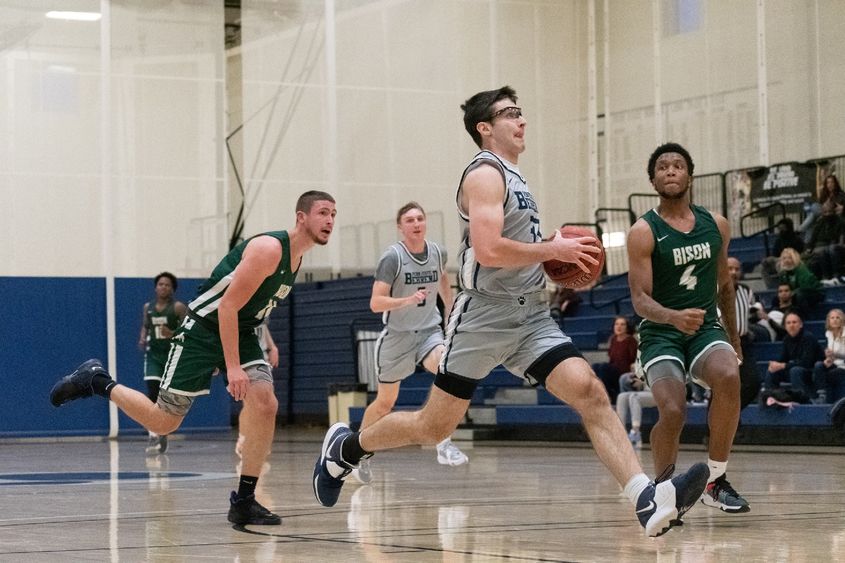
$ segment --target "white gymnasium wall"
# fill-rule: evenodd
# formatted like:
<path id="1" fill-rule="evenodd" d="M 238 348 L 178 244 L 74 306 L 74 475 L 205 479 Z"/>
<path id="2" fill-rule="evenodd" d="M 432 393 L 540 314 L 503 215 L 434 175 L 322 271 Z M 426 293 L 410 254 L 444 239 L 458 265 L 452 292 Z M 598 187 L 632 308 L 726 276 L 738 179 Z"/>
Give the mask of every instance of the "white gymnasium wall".
<path id="1" fill-rule="evenodd" d="M 326 189 L 338 199 L 338 234 L 329 247 L 308 254 L 306 266 L 332 265 L 335 270 L 372 272 L 386 238 L 395 240 L 394 212 L 411 198 L 420 202 L 435 221 L 430 221 L 430 237 L 445 242 L 454 254 L 459 236 L 454 202 L 456 186 L 464 165 L 477 149 L 463 128 L 460 104 L 475 92 L 508 84 L 516 88 L 528 120 L 528 149 L 519 164 L 535 191 L 548 225 L 576 219 L 588 211 L 566 196 L 585 183 L 584 118 L 584 51 L 585 23 L 580 2 L 549 0 L 491 2 L 443 0 L 368 1 L 288 1 L 269 6 L 261 0 L 244 0 L 241 58 L 243 77 L 243 164 L 248 206 L 247 234 L 291 224 L 294 199 L 305 189 Z M 334 4 L 334 34 L 327 30 L 326 4 Z"/>
<path id="2" fill-rule="evenodd" d="M 459 104 L 474 92 L 509 84 L 517 90 L 528 121 L 527 149 L 519 164 L 537 195 L 546 232 L 562 222 L 592 220 L 591 198 L 601 206 L 624 206 L 628 193 L 650 191 L 644 171 L 647 156 L 658 142 L 671 139 L 688 145 L 701 173 L 845 153 L 845 62 L 840 48 L 845 2 L 835 0 L 655 0 L 242 0 L 242 47 L 224 54 L 222 0 L 0 0 L 0 237 L 0 276 L 102 275 L 109 260 L 117 276 L 150 276 L 167 267 L 179 275 L 203 276 L 225 250 L 239 200 L 222 140 L 242 124 L 231 142 L 247 192 L 246 234 L 292 225 L 294 199 L 306 189 L 327 189 L 339 198 L 338 232 L 331 244 L 308 255 L 307 270 L 370 272 L 383 245 L 395 232 L 391 224 L 396 209 L 410 198 L 420 201 L 432 216 L 431 237 L 445 241 L 453 255 L 459 241 L 453 194 L 461 169 L 476 150 L 462 126 Z M 104 6 L 109 17 L 103 24 L 49 20 L 43 16 L 51 8 L 99 12 Z M 598 169 L 589 169 L 589 80 L 597 84 Z M 106 188 L 112 228 L 104 239 L 101 213 Z M 108 144 L 101 143 L 104 91 L 108 96 Z M 591 74 L 590 22 L 594 21 L 595 73 Z M 765 62 L 766 83 L 759 83 L 758 64 Z M 590 194 L 591 178 L 598 178 L 597 193 Z M 758 53 L 758 31 L 765 41 Z M 103 38 L 112 43 L 104 54 Z"/>
<path id="3" fill-rule="evenodd" d="M 225 236 L 224 162 L 222 152 L 224 74 L 223 2 L 160 0 L 150 2 L 81 0 L 6 0 L 0 3 L 0 146 L 0 226 L 0 276 L 103 276 L 109 260 L 116 276 L 151 276 L 166 268 L 183 275 L 200 275 L 208 271 L 207 248 L 218 259 L 226 239 L 207 227 L 216 220 Z M 50 10 L 69 10 L 103 14 L 100 21 L 74 21 L 50 19 L 44 16 Z M 103 230 L 104 204 L 112 226 Z M 108 143 L 101 142 L 105 130 Z"/>

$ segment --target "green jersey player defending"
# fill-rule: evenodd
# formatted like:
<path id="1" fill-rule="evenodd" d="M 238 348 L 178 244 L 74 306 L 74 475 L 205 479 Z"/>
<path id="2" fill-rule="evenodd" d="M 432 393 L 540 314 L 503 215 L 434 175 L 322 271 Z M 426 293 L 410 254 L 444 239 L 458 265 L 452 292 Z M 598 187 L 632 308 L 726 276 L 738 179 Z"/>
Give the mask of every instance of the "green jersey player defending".
<path id="1" fill-rule="evenodd" d="M 142 312 L 142 323 L 138 345 L 145 353 L 144 362 L 144 379 L 147 389 L 147 396 L 153 402 L 157 401 L 165 366 L 170 348 L 171 339 L 186 315 L 186 308 L 185 304 L 172 298 L 178 286 L 177 278 L 171 272 L 162 272 L 154 278 L 156 300 L 144 304 Z M 150 455 L 167 452 L 167 436 L 150 432 L 146 453 Z"/>
<path id="2" fill-rule="evenodd" d="M 229 521 L 238 524 L 280 524 L 282 519 L 259 504 L 254 495 L 257 480 L 273 440 L 278 403 L 274 392 L 272 375 L 254 330 L 270 312 L 291 290 L 304 254 L 314 246 L 327 244 L 334 226 L 336 212 L 334 198 L 325 192 L 309 191 L 299 197 L 296 207 L 296 221 L 293 230 L 263 233 L 241 243 L 225 256 L 199 290 L 198 295 L 188 306 L 188 315 L 174 336 L 158 399 L 155 404 L 140 392 L 115 382 L 98 360 L 88 360 L 54 386 L 49 396 L 55 406 L 96 394 L 109 399 L 128 415 L 148 429 L 160 435 L 169 434 L 179 427 L 197 396 L 209 393 L 212 376 L 217 369 L 225 370 L 228 382 L 227 389 L 235 400 L 245 402 L 239 418 L 240 431 L 245 437 L 242 449 L 242 467 L 238 490 L 230 495 Z"/>
<path id="3" fill-rule="evenodd" d="M 689 153 L 679 144 L 667 143 L 657 148 L 648 160 L 647 173 L 661 200 L 658 207 L 647 212 L 633 225 L 628 236 L 629 278 L 632 302 L 637 313 L 644 319 L 640 326 L 640 358 L 659 411 L 659 419 L 650 434 L 656 473 L 671 473 L 677 456 L 680 435 L 685 421 L 687 379 L 713 390 L 708 419 L 710 429 L 708 485 L 701 499 L 704 504 L 730 512 L 748 512 L 750 506 L 728 483 L 725 472 L 740 413 L 739 361 L 741 350 L 736 324 L 734 287 L 727 265 L 730 232 L 726 219 L 691 203 L 690 191 L 694 166 Z M 717 307 L 721 310 L 724 327 L 719 322 Z"/>

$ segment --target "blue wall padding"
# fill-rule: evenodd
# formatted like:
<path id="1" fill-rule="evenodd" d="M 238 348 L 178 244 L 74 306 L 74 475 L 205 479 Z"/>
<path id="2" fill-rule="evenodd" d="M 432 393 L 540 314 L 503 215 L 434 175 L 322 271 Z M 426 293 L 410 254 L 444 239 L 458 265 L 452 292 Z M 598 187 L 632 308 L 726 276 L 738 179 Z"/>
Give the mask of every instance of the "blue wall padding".
<path id="1" fill-rule="evenodd" d="M 13 437 L 85 435 L 106 435 L 108 431 L 108 403 L 99 397 L 73 402 L 56 409 L 49 403 L 49 391 L 55 382 L 85 360 L 94 357 L 106 360 L 107 354 L 105 278 L 0 277 L 0 291 L 4 298 L 0 311 L 0 381 L 4 382 L 4 391 L 0 396 L 0 436 Z M 142 380 L 143 354 L 137 348 L 143 303 L 154 297 L 152 280 L 147 278 L 120 278 L 115 281 L 117 356 L 117 372 L 120 382 L 140 390 L 145 390 Z M 185 430 L 229 428 L 231 401 L 218 380 L 210 397 L 201 397 L 183 424 Z M 186 302 L 194 296 L 201 280 L 181 280 L 177 298 Z M 121 414 L 121 430 L 142 432 L 137 424 Z"/>

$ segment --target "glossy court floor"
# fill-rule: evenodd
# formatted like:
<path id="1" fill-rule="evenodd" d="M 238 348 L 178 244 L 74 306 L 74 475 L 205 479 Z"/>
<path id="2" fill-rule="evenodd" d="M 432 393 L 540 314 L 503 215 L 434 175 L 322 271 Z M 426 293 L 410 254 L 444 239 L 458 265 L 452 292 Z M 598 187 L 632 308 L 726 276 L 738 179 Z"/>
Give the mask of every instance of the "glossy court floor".
<path id="1" fill-rule="evenodd" d="M 321 561 L 448 562 L 475 561 L 828 561 L 845 559 L 845 449 L 779 448 L 739 449 L 732 458 L 728 474 L 734 486 L 750 500 L 752 513 L 731 516 L 700 504 L 688 514 L 685 525 L 653 540 L 645 537 L 626 498 L 585 444 L 540 443 L 462 443 L 471 463 L 456 468 L 437 465 L 434 449 L 405 448 L 373 457 L 376 481 L 370 486 L 347 484 L 336 507 L 322 509 L 312 497 L 310 478 L 322 437 L 321 429 L 280 430 L 259 488 L 259 499 L 284 517 L 282 526 L 241 528 L 227 523 L 228 496 L 236 477 L 235 435 L 190 436 L 174 441 L 166 456 L 146 458 L 139 438 L 118 441 L 0 442 L 0 561 L 24 562 L 127 561 Z M 680 466 L 707 459 L 701 446 L 682 450 Z M 651 458 L 647 445 L 640 455 L 650 474 Z"/>

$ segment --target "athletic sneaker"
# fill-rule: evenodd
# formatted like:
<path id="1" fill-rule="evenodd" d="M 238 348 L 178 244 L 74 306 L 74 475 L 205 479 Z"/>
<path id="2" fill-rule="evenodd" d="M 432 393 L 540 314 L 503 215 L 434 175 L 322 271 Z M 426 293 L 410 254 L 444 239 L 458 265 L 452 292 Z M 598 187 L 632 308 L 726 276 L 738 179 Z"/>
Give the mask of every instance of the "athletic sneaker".
<path id="1" fill-rule="evenodd" d="M 98 373 L 110 377 L 98 359 L 90 359 L 83 363 L 72 373 L 64 377 L 55 384 L 50 392 L 50 401 L 56 408 L 68 402 L 81 398 L 89 397 L 93 395 L 93 389 L 91 383 L 94 376 Z"/>
<path id="2" fill-rule="evenodd" d="M 653 482 L 642 492 L 637 500 L 636 513 L 639 520 L 649 537 L 656 537 L 663 534 L 676 525 L 683 515 L 693 506 L 704 490 L 709 476 L 709 467 L 704 463 L 696 463 L 685 473 L 668 480 Z"/>
<path id="3" fill-rule="evenodd" d="M 628 435 L 629 440 L 634 447 L 642 447 L 642 439 L 641 432 L 632 429 Z"/>
<path id="4" fill-rule="evenodd" d="M 153 455 L 162 454 L 167 451 L 168 443 L 168 439 L 166 435 L 150 435 L 149 441 L 145 451 L 147 455 Z"/>
<path id="5" fill-rule="evenodd" d="M 727 480 L 724 474 L 707 485 L 705 490 L 701 497 L 701 502 L 705 505 L 718 508 L 723 511 L 733 513 L 744 513 L 750 511 L 749 503 L 741 496 L 737 492 L 730 484 Z"/>
<path id="6" fill-rule="evenodd" d="M 228 521 L 237 524 L 243 525 L 247 524 L 260 525 L 281 525 L 281 517 L 271 512 L 257 502 L 254 495 L 243 498 L 238 497 L 236 492 L 232 491 L 230 497 L 230 508 L 228 514 Z"/>
<path id="7" fill-rule="evenodd" d="M 370 465 L 370 460 L 366 458 L 360 461 L 358 467 L 352 470 L 351 477 L 361 484 L 370 484 L 373 479 L 372 471 Z"/>
<path id="8" fill-rule="evenodd" d="M 328 507 L 334 506 L 337 501 L 345 478 L 357 467 L 342 460 L 341 447 L 344 438 L 353 432 L 348 425 L 339 421 L 329 428 L 323 442 L 321 453 L 314 467 L 312 484 L 315 497 L 321 505 Z"/>
<path id="9" fill-rule="evenodd" d="M 468 462 L 468 457 L 456 446 L 449 440 L 445 445 L 437 447 L 437 462 L 442 465 L 457 466 L 464 464 Z"/>

